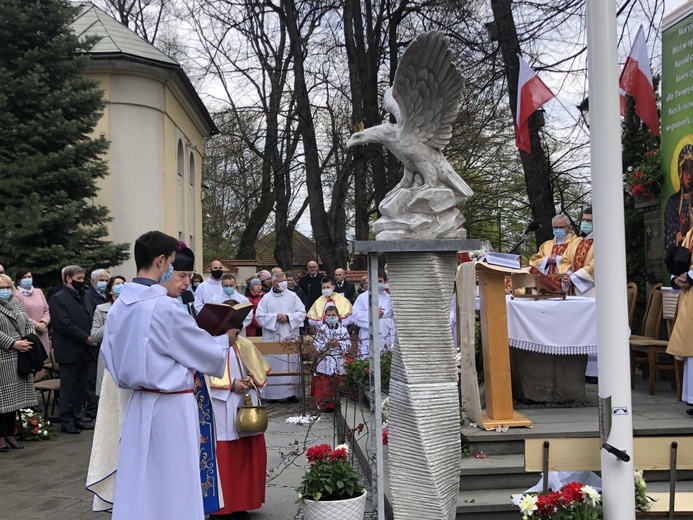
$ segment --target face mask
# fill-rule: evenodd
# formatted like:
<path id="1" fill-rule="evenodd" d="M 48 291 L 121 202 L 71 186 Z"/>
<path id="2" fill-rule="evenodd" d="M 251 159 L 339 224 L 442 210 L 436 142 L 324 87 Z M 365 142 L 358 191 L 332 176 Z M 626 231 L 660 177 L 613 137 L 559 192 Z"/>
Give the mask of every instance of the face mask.
<path id="1" fill-rule="evenodd" d="M 223 290 L 226 295 L 229 296 L 233 295 L 235 292 L 235 288 L 233 287 L 224 287 Z"/>
<path id="2" fill-rule="evenodd" d="M 169 267 L 167 273 L 162 270 L 161 270 L 163 274 L 160 280 L 160 283 L 165 283 L 169 280 L 170 280 L 173 274 L 173 266 L 170 262 Z"/>
<path id="3" fill-rule="evenodd" d="M 582 232 L 586 234 L 590 234 L 593 230 L 593 226 L 592 222 L 584 221 L 583 220 L 580 227 Z"/>
<path id="4" fill-rule="evenodd" d="M 339 318 L 336 316 L 330 316 L 325 318 L 326 323 L 333 326 L 337 324 Z"/>
<path id="5" fill-rule="evenodd" d="M 31 288 L 33 284 L 32 278 L 23 278 L 25 279 L 21 279 L 20 283 L 21 287 L 27 290 L 31 289 Z"/>
<path id="6" fill-rule="evenodd" d="M 379 282 L 377 288 L 379 293 L 383 292 L 384 290 L 385 284 Z"/>
<path id="7" fill-rule="evenodd" d="M 281 281 L 283 282 L 279 282 L 278 285 L 277 289 L 279 292 L 283 292 L 287 289 L 288 283 L 285 281 Z"/>
<path id="8" fill-rule="evenodd" d="M 105 292 L 107 285 L 108 282 L 106 281 L 98 281 L 96 287 L 99 292 Z"/>
<path id="9" fill-rule="evenodd" d="M 322 289 L 322 295 L 327 298 L 329 298 L 333 293 L 333 289 L 329 288 L 327 289 Z"/>
<path id="10" fill-rule="evenodd" d="M 72 280 L 71 283 L 73 289 L 78 292 L 82 290 L 84 286 L 84 282 L 82 281 Z"/>
<path id="11" fill-rule="evenodd" d="M 9 300 L 12 295 L 12 290 L 10 289 L 0 289 L 0 300 L 5 300 L 3 301 Z"/>
<path id="12" fill-rule="evenodd" d="M 112 289 L 114 296 L 117 297 L 120 295 L 123 285 L 124 284 L 113 285 Z"/>
<path id="13" fill-rule="evenodd" d="M 212 270 L 211 273 L 211 277 L 216 280 L 222 279 L 221 278 L 223 274 L 223 270 Z"/>
<path id="14" fill-rule="evenodd" d="M 565 238 L 565 231 L 563 228 L 559 228 L 557 229 L 553 229 L 553 233 L 554 237 L 558 240 L 563 240 L 561 239 Z"/>
<path id="15" fill-rule="evenodd" d="M 200 284 L 200 282 L 194 282 L 193 285 L 194 288 L 197 288 Z"/>

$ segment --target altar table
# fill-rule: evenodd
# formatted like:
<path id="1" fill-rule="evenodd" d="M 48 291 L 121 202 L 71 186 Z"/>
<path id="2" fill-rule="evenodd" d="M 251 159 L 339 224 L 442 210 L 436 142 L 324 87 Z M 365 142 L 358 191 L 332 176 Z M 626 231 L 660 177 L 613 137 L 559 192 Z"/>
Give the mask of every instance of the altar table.
<path id="1" fill-rule="evenodd" d="M 594 298 L 568 297 L 564 300 L 519 298 L 512 299 L 509 295 L 506 300 L 508 321 L 508 339 L 510 346 L 515 347 L 510 350 L 513 394 L 514 399 L 524 402 L 538 402 L 561 403 L 580 401 L 584 396 L 585 374 L 588 354 L 596 360 L 596 307 Z"/>

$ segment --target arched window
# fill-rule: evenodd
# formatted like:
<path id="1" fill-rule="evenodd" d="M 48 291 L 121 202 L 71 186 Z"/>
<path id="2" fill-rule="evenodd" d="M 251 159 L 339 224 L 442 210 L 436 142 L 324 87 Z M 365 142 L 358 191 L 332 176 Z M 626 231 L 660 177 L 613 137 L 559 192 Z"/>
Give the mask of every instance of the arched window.
<path id="1" fill-rule="evenodd" d="M 194 238 L 196 227 L 195 214 L 196 216 L 196 199 L 195 194 L 196 174 L 194 153 L 191 151 L 189 155 L 189 174 L 188 199 L 189 215 L 188 219 L 189 231 L 189 247 L 194 248 Z"/>
<path id="2" fill-rule="evenodd" d="M 179 240 L 183 240 L 185 236 L 184 229 L 185 206 L 184 205 L 184 177 L 185 157 L 183 143 L 179 138 L 177 149 L 177 187 L 176 185 L 177 193 L 177 209 L 176 213 L 178 218 L 178 236 Z"/>

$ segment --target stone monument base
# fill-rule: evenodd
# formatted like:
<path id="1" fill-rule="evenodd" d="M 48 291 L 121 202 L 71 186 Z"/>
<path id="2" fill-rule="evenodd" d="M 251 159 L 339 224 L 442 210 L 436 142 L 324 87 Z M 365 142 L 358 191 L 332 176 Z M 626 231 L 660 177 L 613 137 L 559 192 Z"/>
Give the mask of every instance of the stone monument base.
<path id="1" fill-rule="evenodd" d="M 525 403 L 567 403 L 580 401 L 585 396 L 585 371 L 587 363 L 587 355 L 561 355 L 543 354 L 510 347 L 513 399 Z"/>

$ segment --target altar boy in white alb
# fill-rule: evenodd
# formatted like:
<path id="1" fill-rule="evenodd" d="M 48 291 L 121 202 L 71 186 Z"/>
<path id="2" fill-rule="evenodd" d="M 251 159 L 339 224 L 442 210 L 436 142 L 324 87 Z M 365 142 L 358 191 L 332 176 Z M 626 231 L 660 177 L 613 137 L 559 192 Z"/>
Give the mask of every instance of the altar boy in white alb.
<path id="1" fill-rule="evenodd" d="M 128 404 L 122 431 L 113 506 L 113 520 L 151 519 L 184 520 L 204 520 L 199 469 L 199 431 L 197 407 L 193 394 L 194 370 L 219 377 L 223 376 L 228 348 L 235 340 L 237 331 L 215 338 L 196 326 L 194 321 L 178 301 L 167 296 L 166 289 L 158 283 L 164 274 L 170 274 L 179 242 L 175 239 L 156 230 L 140 236 L 135 243 L 134 254 L 138 272 L 132 283 L 126 283 L 108 315 L 101 351 L 107 369 L 119 387 L 133 389 L 133 394 Z"/>
<path id="2" fill-rule="evenodd" d="M 305 308 L 299 297 L 293 292 L 288 290 L 285 274 L 281 271 L 272 275 L 272 289 L 260 300 L 256 314 L 256 319 L 262 327 L 264 342 L 276 342 L 299 338 L 299 327 L 303 324 L 306 314 Z M 273 400 L 297 397 L 299 385 L 299 376 L 276 376 L 262 390 L 262 394 L 265 399 Z M 296 371 L 298 367 L 298 356 L 294 354 L 282 355 L 265 356 L 273 371 Z"/>

